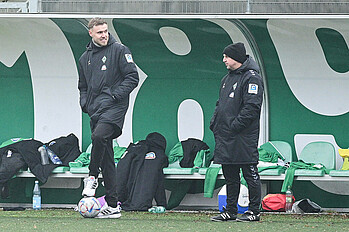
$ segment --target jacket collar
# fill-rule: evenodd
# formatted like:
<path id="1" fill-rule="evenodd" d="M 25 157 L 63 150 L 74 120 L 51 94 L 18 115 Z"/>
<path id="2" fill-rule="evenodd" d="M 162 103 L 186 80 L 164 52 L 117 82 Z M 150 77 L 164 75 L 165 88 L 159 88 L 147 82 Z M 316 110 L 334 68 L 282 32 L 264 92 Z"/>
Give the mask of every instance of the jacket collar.
<path id="1" fill-rule="evenodd" d="M 109 33 L 107 34 L 109 34 L 109 38 L 108 42 L 106 46 L 99 46 L 91 40 L 87 45 L 86 48 L 88 50 L 97 50 L 102 49 L 111 45 L 112 44 L 117 42 L 115 38 Z"/>

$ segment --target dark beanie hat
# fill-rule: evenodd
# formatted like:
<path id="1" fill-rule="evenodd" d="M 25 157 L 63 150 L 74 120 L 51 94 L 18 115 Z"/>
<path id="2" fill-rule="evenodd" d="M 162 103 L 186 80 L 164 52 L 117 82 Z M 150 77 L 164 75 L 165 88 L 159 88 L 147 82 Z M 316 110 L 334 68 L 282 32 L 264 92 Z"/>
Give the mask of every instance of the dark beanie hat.
<path id="1" fill-rule="evenodd" d="M 246 56 L 246 52 L 244 44 L 240 42 L 232 44 L 231 44 L 224 48 L 223 53 L 224 54 L 238 62 L 242 64 L 243 63 L 244 63 L 247 58 Z"/>

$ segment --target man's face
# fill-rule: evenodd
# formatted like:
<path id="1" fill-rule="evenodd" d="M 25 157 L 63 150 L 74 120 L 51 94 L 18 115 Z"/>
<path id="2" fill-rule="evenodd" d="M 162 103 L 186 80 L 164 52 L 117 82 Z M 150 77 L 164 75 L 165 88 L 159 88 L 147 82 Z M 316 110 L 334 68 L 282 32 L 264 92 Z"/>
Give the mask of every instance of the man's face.
<path id="1" fill-rule="evenodd" d="M 101 46 L 106 46 L 108 42 L 109 37 L 108 30 L 108 25 L 106 24 L 102 24 L 104 25 L 97 25 L 92 28 L 89 30 L 89 34 L 92 38 L 95 43 Z"/>
<path id="2" fill-rule="evenodd" d="M 232 70 L 234 70 L 240 67 L 242 64 L 229 57 L 224 54 L 223 55 L 223 61 L 225 64 L 227 68 L 227 69 Z"/>

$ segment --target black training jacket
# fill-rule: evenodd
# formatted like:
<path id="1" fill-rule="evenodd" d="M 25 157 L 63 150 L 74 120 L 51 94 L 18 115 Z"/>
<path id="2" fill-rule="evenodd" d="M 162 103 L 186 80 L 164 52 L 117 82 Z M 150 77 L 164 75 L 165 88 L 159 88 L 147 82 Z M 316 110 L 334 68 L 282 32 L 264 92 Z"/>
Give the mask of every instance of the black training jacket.
<path id="1" fill-rule="evenodd" d="M 138 84 L 139 78 L 138 72 L 130 51 L 125 45 L 118 43 L 109 33 L 109 40 L 107 46 L 97 47 L 92 41 L 87 45 L 87 49 L 82 55 L 79 61 L 79 79 L 78 86 L 80 93 L 80 105 L 83 112 L 88 113 L 91 119 L 91 128 L 93 129 L 97 122 L 110 123 L 117 126 L 122 129 L 126 112 L 129 104 L 129 95 Z"/>
<path id="2" fill-rule="evenodd" d="M 142 140 L 135 144 L 131 143 L 120 160 L 117 165 L 117 174 L 116 174 L 118 198 L 122 203 L 122 209 L 126 211 L 147 211 L 151 206 L 154 198 L 158 206 L 167 206 L 164 183 L 164 179 L 163 168 L 168 166 L 168 160 L 165 153 L 166 145 L 166 140 L 160 133 L 155 132 L 148 135 L 145 140 Z"/>
<path id="3" fill-rule="evenodd" d="M 61 166 L 69 166 L 69 162 L 73 161 L 81 154 L 78 138 L 74 134 L 70 134 L 67 136 L 62 136 L 51 141 L 46 144 L 58 157 L 62 162 L 62 165 L 56 165 L 51 162 L 46 165 L 41 165 L 41 156 L 38 148 L 44 144 L 40 141 L 32 139 L 23 140 L 0 148 L 0 187 L 22 168 L 28 166 L 30 170 L 40 182 L 45 183 L 48 179 L 49 176 L 56 167 Z M 8 156 L 10 150 L 12 155 Z"/>
<path id="4" fill-rule="evenodd" d="M 211 120 L 210 127 L 214 134 L 215 138 L 214 163 L 222 164 L 254 164 L 258 163 L 259 155 L 257 149 L 258 144 L 260 123 L 259 124 L 264 88 L 263 81 L 259 73 L 259 68 L 252 58 L 248 56 L 247 60 L 243 63 L 241 67 L 228 73 L 222 80 L 219 96 L 214 114 Z"/>
<path id="5" fill-rule="evenodd" d="M 187 140 L 183 141 L 181 141 L 181 143 L 183 151 L 183 158 L 180 162 L 180 166 L 184 168 L 190 168 L 194 167 L 194 161 L 198 152 L 202 150 L 207 150 L 209 149 L 208 145 L 204 142 L 198 139 L 194 138 L 188 138 Z"/>

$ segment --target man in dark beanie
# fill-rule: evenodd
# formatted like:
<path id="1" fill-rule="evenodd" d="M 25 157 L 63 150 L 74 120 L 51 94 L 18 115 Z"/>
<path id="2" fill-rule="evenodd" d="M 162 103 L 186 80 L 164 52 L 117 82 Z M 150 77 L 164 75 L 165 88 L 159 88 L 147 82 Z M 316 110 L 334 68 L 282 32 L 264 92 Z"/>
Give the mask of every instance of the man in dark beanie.
<path id="1" fill-rule="evenodd" d="M 263 81 L 259 73 L 259 68 L 255 61 L 247 54 L 243 43 L 233 43 L 224 48 L 223 53 L 223 60 L 228 70 L 228 74 L 223 77 L 219 93 L 219 98 L 216 104 L 215 111 L 210 123 L 210 129 L 213 131 L 215 139 L 214 162 L 222 165 L 223 174 L 226 180 L 227 192 L 227 204 L 223 213 L 210 219 L 214 221 L 226 221 L 230 220 L 245 221 L 260 221 L 261 185 L 257 167 L 259 158 L 259 154 L 257 149 L 259 136 L 259 127 L 260 115 L 263 98 Z M 238 210 L 237 205 L 240 189 L 240 169 L 242 170 L 243 176 L 247 183 L 249 194 L 249 210 L 244 213 L 241 217 L 237 217 Z"/>
<path id="2" fill-rule="evenodd" d="M 224 48 L 223 53 L 224 54 L 229 57 L 242 64 L 246 61 L 247 57 L 246 55 L 246 51 L 244 45 L 245 44 L 238 42 L 240 43 L 231 44 Z"/>

